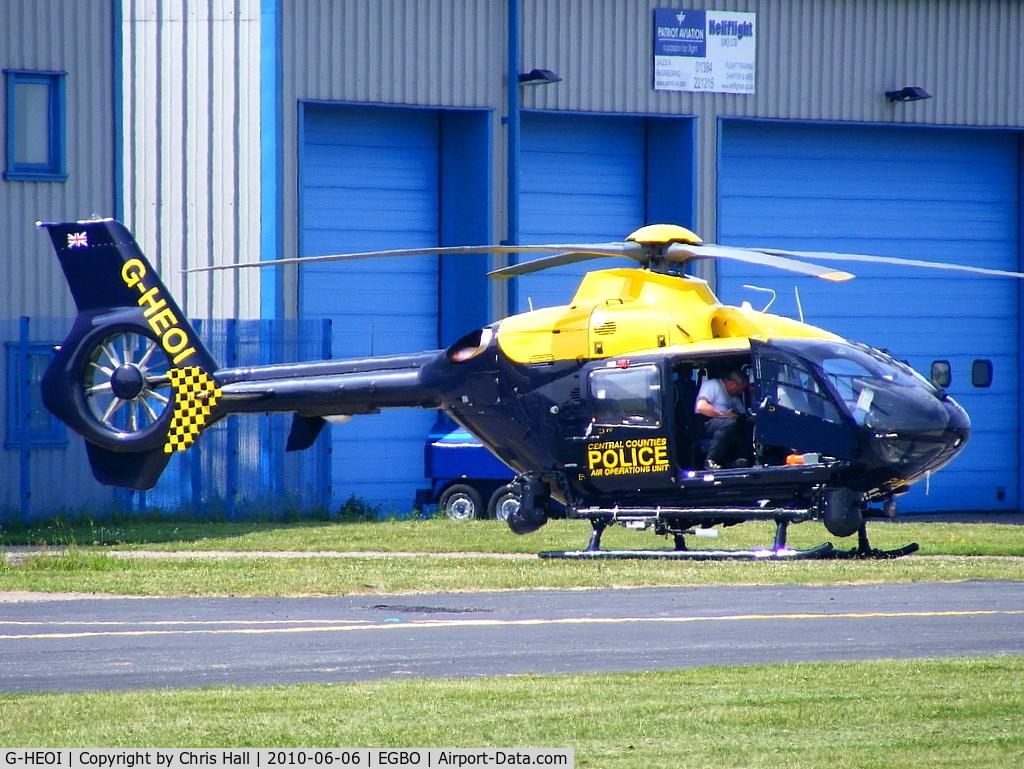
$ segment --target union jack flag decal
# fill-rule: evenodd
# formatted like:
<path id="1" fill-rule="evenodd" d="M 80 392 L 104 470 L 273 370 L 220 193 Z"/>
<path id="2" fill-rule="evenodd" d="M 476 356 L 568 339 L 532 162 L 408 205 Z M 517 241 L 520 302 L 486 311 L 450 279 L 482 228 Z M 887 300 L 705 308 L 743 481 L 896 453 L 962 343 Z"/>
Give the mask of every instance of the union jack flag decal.
<path id="1" fill-rule="evenodd" d="M 83 230 L 82 232 L 72 233 L 68 233 L 67 239 L 69 248 L 78 247 L 87 247 L 88 245 L 87 233 Z"/>

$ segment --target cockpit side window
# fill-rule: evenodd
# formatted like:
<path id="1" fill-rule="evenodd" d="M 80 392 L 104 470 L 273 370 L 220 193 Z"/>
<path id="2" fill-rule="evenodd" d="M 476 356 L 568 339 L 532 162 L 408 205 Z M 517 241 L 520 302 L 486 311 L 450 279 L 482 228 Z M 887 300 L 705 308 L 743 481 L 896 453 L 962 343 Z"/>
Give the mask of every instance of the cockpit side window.
<path id="1" fill-rule="evenodd" d="M 608 426 L 660 427 L 663 421 L 661 385 L 659 369 L 654 365 L 644 365 L 626 368 L 609 368 L 593 370 L 589 377 L 589 386 L 592 408 L 592 422 L 597 425 Z"/>
<path id="2" fill-rule="evenodd" d="M 759 359 L 759 386 L 762 399 L 777 407 L 836 423 L 843 421 L 838 410 L 826 391 L 821 386 L 810 370 L 800 360 L 781 355 L 768 350 L 762 350 Z"/>
<path id="3" fill-rule="evenodd" d="M 814 344 L 805 344 L 799 353 L 819 368 L 828 383 L 857 424 L 878 431 L 910 430 L 919 425 L 935 424 L 942 394 L 934 384 L 925 379 L 907 365 L 880 351 L 852 342 L 821 342 Z"/>
<path id="4" fill-rule="evenodd" d="M 870 384 L 873 378 L 873 373 L 856 359 L 838 358 L 826 358 L 821 361 L 823 371 L 841 399 L 845 402 L 855 420 L 860 424 L 864 423 L 866 414 L 871 410 L 875 393 Z"/>

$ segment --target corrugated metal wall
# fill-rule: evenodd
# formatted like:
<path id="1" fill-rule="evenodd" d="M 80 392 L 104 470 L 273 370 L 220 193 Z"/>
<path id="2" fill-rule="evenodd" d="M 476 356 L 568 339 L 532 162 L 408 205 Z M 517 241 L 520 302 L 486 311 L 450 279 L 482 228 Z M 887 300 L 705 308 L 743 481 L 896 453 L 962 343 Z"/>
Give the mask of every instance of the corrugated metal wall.
<path id="1" fill-rule="evenodd" d="M 505 3 L 486 0 L 307 0 L 300 3 L 283 2 L 282 19 L 283 191 L 283 256 L 295 256 L 298 239 L 298 193 L 295 183 L 298 173 L 298 100 L 448 107 L 487 107 L 504 113 L 504 73 L 506 64 L 507 10 Z M 496 152 L 493 189 L 502 207 L 504 154 Z M 505 129 L 495 120 L 494 147 L 503 146 Z M 292 283 L 290 301 L 294 302 L 295 289 Z"/>
<path id="2" fill-rule="evenodd" d="M 715 161 L 717 150 L 717 116 L 733 116 L 783 119 L 1001 127 L 1024 127 L 1024 101 L 1021 97 L 1024 66 L 1024 4 L 1014 0 L 842 0 L 720 0 L 668 3 L 663 0 L 609 0 L 587 4 L 586 13 L 575 0 L 521 0 L 522 60 L 524 67 L 542 66 L 556 71 L 564 80 L 553 86 L 523 90 L 523 108 L 654 114 L 696 115 L 700 120 L 698 231 L 710 238 L 715 236 Z M 757 13 L 756 92 L 753 96 L 655 91 L 652 86 L 653 9 L 659 6 Z M 925 101 L 897 104 L 886 102 L 884 91 L 919 84 L 935 97 Z"/>
<path id="3" fill-rule="evenodd" d="M 494 103 L 501 98 L 503 84 L 492 77 L 503 70 L 506 11 L 504 3 L 487 0 L 308 0 L 298 3 L 284 3 L 282 20 L 284 48 L 285 113 L 290 112 L 289 88 L 300 99 L 454 107 L 476 107 Z"/>
<path id="4" fill-rule="evenodd" d="M 32 2 L 0 2 L 0 69 L 66 72 L 67 119 L 66 134 L 67 182 L 0 181 L 0 260 L 5 278 L 0 283 L 0 318 L 13 318 L 25 315 L 63 316 L 70 312 L 72 305 L 49 240 L 33 227 L 37 220 L 61 220 L 85 218 L 95 213 L 110 214 L 114 209 L 113 38 L 111 31 L 113 19 L 110 0 L 81 0 L 70 7 L 66 0 L 40 0 Z M 0 101 L 0 148 L 6 147 L 6 104 Z"/>
<path id="5" fill-rule="evenodd" d="M 0 525 L 21 520 L 26 509 L 49 513 L 69 513 L 106 504 L 112 498 L 112 491 L 96 483 L 90 470 L 84 441 L 62 426 L 51 441 L 24 441 L 18 430 L 19 424 L 37 427 L 46 417 L 37 388 L 35 395 L 24 393 L 29 387 L 38 386 L 30 383 L 30 370 L 22 357 L 19 343 L 23 333 L 27 333 L 27 342 L 38 350 L 62 339 L 70 326 L 71 318 L 32 317 L 23 325 L 21 319 L 0 319 L 0 382 L 4 386 L 5 401 L 0 408 L 0 511 Z M 20 408 L 21 414 L 15 414 L 15 404 Z"/>
<path id="6" fill-rule="evenodd" d="M 112 214 L 121 192 L 124 217 L 192 317 L 259 317 L 259 276 L 252 272 L 182 281 L 177 268 L 257 258 L 261 245 L 261 124 L 262 109 L 281 108 L 281 256 L 295 256 L 299 238 L 299 102 L 304 100 L 487 109 L 505 117 L 509 0 L 283 0 L 267 18 L 279 20 L 281 50 L 261 49 L 261 13 L 274 5 L 266 0 L 36 0 L 0 3 L 0 68 L 67 71 L 67 183 L 0 181 L 0 259 L 9 276 L 0 289 L 0 317 L 68 315 L 70 306 L 52 250 L 31 225 L 36 221 Z M 715 238 L 719 119 L 735 118 L 1024 128 L 1021 74 L 1024 70 L 1024 3 L 1013 0 L 687 0 L 674 4 L 658 0 L 520 0 L 521 69 L 549 68 L 564 79 L 555 85 L 520 89 L 522 109 L 641 115 L 680 115 L 697 117 L 697 231 Z M 757 89 L 753 96 L 659 92 L 652 88 L 653 9 L 671 6 L 757 13 Z M 493 120 L 493 233 L 505 233 L 505 126 Z M 261 90 L 262 56 L 279 56 L 281 90 L 274 105 Z M 923 85 L 935 98 L 915 103 L 889 104 L 883 92 L 906 85 Z M 294 313 L 294 281 L 284 291 Z M 115 118 L 120 117 L 124 135 L 115 137 Z M 119 161 L 123 190 L 114 189 Z M 115 86 L 124 100 L 114 104 Z"/>
<path id="7" fill-rule="evenodd" d="M 595 0 L 582 6 L 575 0 L 520 0 L 522 68 L 549 67 L 564 77 L 556 86 L 522 89 L 522 108 L 634 114 L 694 115 L 699 117 L 698 230 L 714 236 L 717 116 L 973 126 L 1023 126 L 1022 74 L 1024 68 L 1024 5 L 1014 0 L 732 0 L 678 3 L 685 6 L 758 13 L 757 93 L 750 96 L 653 91 L 651 81 L 652 13 L 664 0 Z M 186 287 L 174 273 L 178 267 L 253 258 L 260 250 L 260 0 L 121 0 L 124 213 L 127 221 L 194 316 L 259 316 L 258 278 L 253 274 L 190 278 Z M 486 107 L 504 115 L 508 3 L 489 0 L 309 0 L 280 3 L 281 61 L 283 256 L 294 255 L 297 241 L 297 102 L 303 99 L 451 107 Z M 114 212 L 113 7 L 109 0 L 42 0 L 0 4 L 0 58 L 4 67 L 68 71 L 69 180 L 66 184 L 11 182 L 0 183 L 0 218 L 5 234 L 0 253 L 21 268 L 6 285 L 2 314 L 61 315 L 68 309 L 47 251 L 30 226 L 37 219 L 62 219 Z M 494 232 L 504 233 L 504 127 L 495 120 Z M 910 104 L 888 104 L 883 91 L 909 84 L 924 85 L 936 98 Z"/>
<path id="8" fill-rule="evenodd" d="M 0 283 L 0 385 L 6 395 L 0 409 L 0 439 L 12 447 L 0 452 L 0 478 L 4 479 L 0 501 L 0 508 L 17 507 L 19 496 L 30 492 L 22 487 L 22 463 L 30 463 L 39 475 L 57 466 L 65 478 L 89 474 L 83 446 L 67 450 L 47 449 L 19 452 L 17 443 L 10 444 L 12 436 L 8 417 L 13 395 L 7 391 L 9 348 L 19 340 L 18 321 L 6 322 L 26 315 L 38 318 L 31 326 L 31 342 L 52 344 L 60 341 L 68 325 L 38 321 L 39 316 L 68 316 L 73 306 L 48 237 L 34 227 L 36 221 L 86 218 L 95 212 L 111 213 L 114 206 L 113 38 L 111 31 L 113 20 L 109 0 L 80 0 L 70 12 L 65 0 L 39 0 L 35 2 L 0 2 L 0 69 L 66 72 L 66 182 L 7 181 L 0 177 L 0 264 L 5 278 Z M 67 499 L 53 494 L 64 487 L 50 476 L 48 483 L 34 490 L 40 506 L 67 507 Z M 6 148 L 7 113 L 5 85 L 0 79 L 0 148 Z M 58 451 L 62 460 L 53 462 Z"/>
<path id="9" fill-rule="evenodd" d="M 520 72 L 539 67 L 554 70 L 563 80 L 551 85 L 518 89 L 521 110 L 534 117 L 538 111 L 631 116 L 691 116 L 696 118 L 696 230 L 709 239 L 717 239 L 718 170 L 722 123 L 727 118 L 889 125 L 942 125 L 1021 128 L 1024 124 L 1020 77 L 1024 69 L 1024 4 L 1010 0 L 718 0 L 672 3 L 661 0 L 508 0 L 486 4 L 472 0 L 349 0 L 343 3 L 312 0 L 282 6 L 283 242 L 286 256 L 298 255 L 302 206 L 292 181 L 299 176 L 297 104 L 307 100 L 443 107 L 483 106 L 506 118 L 508 110 L 507 71 L 510 3 L 519 5 Z M 751 95 L 657 91 L 653 88 L 653 18 L 655 7 L 696 8 L 755 13 L 757 28 L 756 92 Z M 492 197 L 495 233 L 505 234 L 507 127 L 495 119 Z M 884 92 L 908 85 L 924 86 L 935 98 L 911 103 L 889 103 Z M 572 187 L 559 179 L 557 168 L 545 191 Z M 536 191 L 520 188 L 519 202 L 525 204 Z M 701 265 L 703 277 L 714 278 L 712 263 Z M 285 289 L 285 297 L 298 296 L 294 283 Z M 621 146 L 613 141 L 608 152 L 621 152 Z"/>
<path id="10" fill-rule="evenodd" d="M 259 316 L 259 277 L 254 270 L 214 276 L 194 275 L 183 281 L 178 269 L 256 259 L 260 252 L 260 0 L 180 0 L 158 3 L 147 0 L 123 0 L 121 30 L 123 51 L 124 193 L 124 220 L 190 316 L 250 318 Z"/>
<path id="11" fill-rule="evenodd" d="M 633 114 L 692 115 L 699 118 L 698 230 L 715 236 L 715 170 L 719 116 L 736 116 L 774 119 L 1013 127 L 1024 126 L 1024 100 L 1019 99 L 1024 61 L 1024 5 L 1014 0 L 845 0 L 722 0 L 667 3 L 662 0 L 597 0 L 582 5 L 576 0 L 520 0 L 521 69 L 549 68 L 564 78 L 553 86 L 521 89 L 521 108 Z M 507 4 L 472 0 L 349 0 L 283 4 L 284 179 L 295 179 L 296 100 L 306 99 L 441 106 L 488 106 L 505 115 Z M 657 7 L 705 8 L 757 13 L 757 90 L 753 96 L 655 91 L 652 86 L 653 10 Z M 495 232 L 504 232 L 504 128 L 495 120 Z M 294 187 L 285 185 L 283 235 L 286 255 L 293 255 L 298 232 L 292 214 L 298 209 Z M 883 92 L 906 85 L 922 85 L 935 98 L 910 104 L 889 104 Z"/>

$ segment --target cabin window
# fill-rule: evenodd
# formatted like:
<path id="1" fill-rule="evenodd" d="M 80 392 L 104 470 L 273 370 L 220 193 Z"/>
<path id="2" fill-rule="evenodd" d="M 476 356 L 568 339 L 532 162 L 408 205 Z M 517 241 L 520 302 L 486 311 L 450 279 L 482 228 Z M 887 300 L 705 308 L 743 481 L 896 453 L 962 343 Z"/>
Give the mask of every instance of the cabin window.
<path id="1" fill-rule="evenodd" d="M 6 163 L 4 179 L 10 181 L 65 181 L 67 177 L 65 162 L 65 108 L 64 85 L 65 73 L 5 70 L 6 88 Z"/>
<path id="2" fill-rule="evenodd" d="M 972 386 L 981 388 L 990 387 L 993 380 L 993 365 L 991 360 L 983 359 L 975 359 L 972 364 Z"/>
<path id="3" fill-rule="evenodd" d="M 593 371 L 588 378 L 592 408 L 592 421 L 595 425 L 610 426 L 660 427 L 662 423 L 662 405 L 660 372 L 655 364 L 624 368 L 606 368 Z"/>
<path id="4" fill-rule="evenodd" d="M 932 362 L 931 366 L 930 377 L 931 382 L 937 387 L 946 388 L 950 386 L 952 378 L 951 373 L 951 365 L 949 361 L 945 360 L 937 360 Z"/>
<path id="5" fill-rule="evenodd" d="M 880 351 L 855 343 L 794 340 L 788 343 L 801 357 L 798 363 L 789 363 L 787 356 L 774 351 L 766 359 L 795 368 L 803 366 L 805 357 L 809 369 L 820 372 L 822 392 L 833 390 L 837 399 L 834 403 L 823 404 L 825 410 L 818 413 L 806 412 L 830 421 L 838 421 L 837 408 L 844 408 L 857 424 L 879 431 L 894 430 L 928 429 L 936 409 L 943 409 L 937 396 L 941 393 L 934 384 L 903 363 Z M 920 420 L 926 414 L 928 419 Z"/>
<path id="6" fill-rule="evenodd" d="M 812 372 L 797 360 L 786 357 L 764 354 L 761 358 L 759 387 L 762 397 L 770 400 L 775 406 L 831 422 L 841 423 L 842 419 L 838 410 L 828 395 L 822 388 Z"/>

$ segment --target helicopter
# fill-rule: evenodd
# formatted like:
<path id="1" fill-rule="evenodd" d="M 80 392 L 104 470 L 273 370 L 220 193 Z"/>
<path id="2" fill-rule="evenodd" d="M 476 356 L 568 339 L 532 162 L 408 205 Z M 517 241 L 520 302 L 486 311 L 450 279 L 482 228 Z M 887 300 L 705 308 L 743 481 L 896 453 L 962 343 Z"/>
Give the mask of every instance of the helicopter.
<path id="1" fill-rule="evenodd" d="M 590 538 L 583 549 L 539 553 L 546 558 L 770 559 L 903 556 L 919 549 L 915 543 L 893 550 L 875 550 L 867 539 L 867 520 L 896 516 L 896 499 L 917 481 L 942 468 L 964 448 L 971 431 L 970 417 L 944 390 L 887 353 L 800 321 L 719 302 L 707 282 L 684 271 L 696 259 L 736 259 L 833 281 L 849 280 L 853 274 L 818 264 L 829 260 L 878 261 L 1019 277 L 1019 273 L 877 256 L 740 248 L 703 243 L 691 230 L 675 225 L 645 225 L 622 242 L 539 246 L 460 246 L 307 257 L 199 268 L 185 272 L 272 266 L 294 262 L 443 253 L 546 253 L 490 273 L 499 279 L 601 257 L 628 257 L 638 265 L 586 272 L 569 304 L 513 315 L 467 334 L 445 349 L 372 357 L 231 368 L 219 367 L 126 227 L 112 218 L 36 225 L 48 231 L 79 313 L 41 380 L 43 403 L 84 440 L 93 475 L 103 484 L 141 490 L 153 487 L 173 453 L 190 448 L 205 428 L 232 414 L 292 412 L 287 450 L 310 448 L 326 423 L 397 407 L 442 410 L 517 473 L 509 489 L 520 501 L 507 517 L 515 534 L 533 533 L 547 522 L 554 501 L 567 518 L 590 521 Z M 702 383 L 742 372 L 746 460 L 719 466 L 707 462 L 708 443 L 694 408 Z M 776 523 L 774 542 L 766 548 L 733 551 L 689 549 L 686 536 L 751 520 Z M 601 534 L 613 524 L 673 537 L 670 549 L 622 551 L 601 549 Z M 818 520 L 835 537 L 859 536 L 849 551 L 828 543 L 803 551 L 786 546 L 790 524 Z"/>

